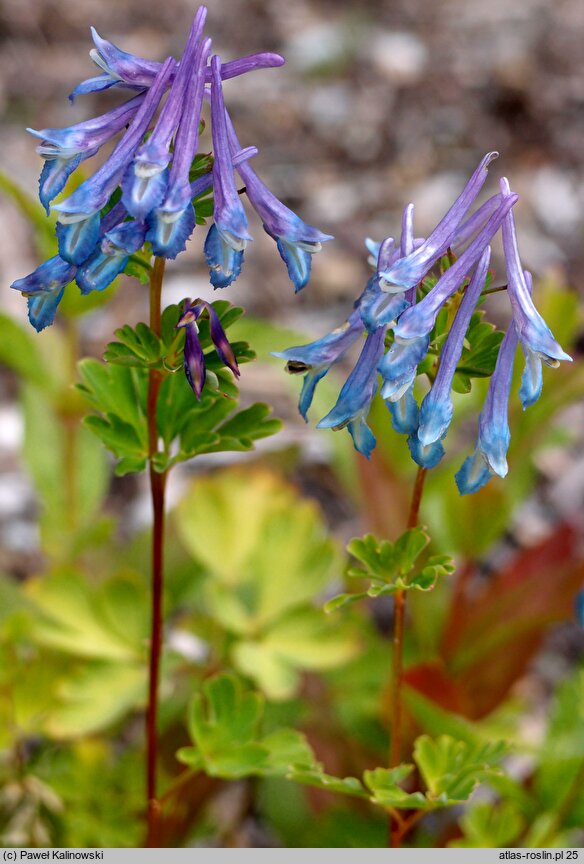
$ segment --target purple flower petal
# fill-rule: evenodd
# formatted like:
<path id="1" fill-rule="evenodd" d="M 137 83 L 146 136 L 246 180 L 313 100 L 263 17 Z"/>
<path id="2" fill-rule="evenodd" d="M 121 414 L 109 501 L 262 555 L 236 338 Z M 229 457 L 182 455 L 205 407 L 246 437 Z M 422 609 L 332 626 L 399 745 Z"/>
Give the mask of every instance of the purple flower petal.
<path id="1" fill-rule="evenodd" d="M 420 248 L 405 257 L 400 258 L 398 262 L 381 275 L 387 284 L 387 291 L 412 289 L 440 258 L 449 247 L 459 225 L 470 207 L 475 200 L 486 180 L 489 164 L 498 156 L 498 152 L 490 152 L 484 157 L 466 185 L 459 197 L 438 225 L 425 241 Z"/>
<path id="2" fill-rule="evenodd" d="M 489 265 L 491 250 L 487 247 L 480 259 L 473 276 L 466 290 L 441 353 L 437 374 L 431 389 L 422 402 L 420 410 L 418 437 L 422 445 L 428 445 L 442 438 L 445 434 L 452 419 L 453 409 L 451 395 L 452 383 L 463 349 L 465 336 L 474 310 L 484 287 Z"/>

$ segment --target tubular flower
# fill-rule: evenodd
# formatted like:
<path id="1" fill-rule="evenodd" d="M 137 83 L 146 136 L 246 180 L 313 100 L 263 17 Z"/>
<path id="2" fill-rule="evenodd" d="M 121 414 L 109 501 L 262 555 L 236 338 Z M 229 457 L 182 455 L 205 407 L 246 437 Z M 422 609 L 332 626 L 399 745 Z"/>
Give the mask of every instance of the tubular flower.
<path id="1" fill-rule="evenodd" d="M 39 332 L 53 323 L 58 305 L 62 298 L 65 286 L 75 278 L 76 267 L 65 261 L 59 256 L 55 256 L 43 263 L 31 274 L 15 281 L 10 287 L 21 292 L 28 300 L 28 315 L 30 323 Z"/>
<path id="2" fill-rule="evenodd" d="M 419 248 L 401 257 L 394 265 L 381 274 L 383 290 L 394 293 L 415 287 L 450 246 L 454 235 L 467 212 L 476 199 L 486 180 L 490 163 L 499 156 L 495 151 L 485 155 L 459 197 L 435 229 Z"/>
<path id="3" fill-rule="evenodd" d="M 123 271 L 131 254 L 135 253 L 143 246 L 145 237 L 145 226 L 141 223 L 132 220 L 123 222 L 111 230 L 105 233 L 99 245 L 89 258 L 77 269 L 76 282 L 83 295 L 95 290 L 102 291 L 111 284 L 116 277 Z"/>
<path id="4" fill-rule="evenodd" d="M 89 55 L 103 73 L 78 85 L 71 97 L 115 87 L 136 92 L 125 103 L 101 115 L 66 128 L 28 129 L 40 141 L 37 151 L 45 161 L 39 183 L 39 196 L 47 212 L 52 201 L 65 189 L 68 179 L 82 161 L 93 156 L 111 139 L 118 139 L 102 165 L 67 197 L 51 207 L 58 215 L 56 230 L 59 254 L 13 286 L 28 297 L 31 321 L 38 330 L 52 323 L 66 283 L 75 280 L 82 293 L 104 289 L 127 265 L 129 257 L 149 242 L 155 255 L 173 259 L 184 249 L 197 221 L 204 222 L 195 212 L 199 197 L 211 190 L 214 195 L 214 220 L 203 247 L 214 287 L 223 287 L 235 280 L 241 269 L 244 248 L 249 238 L 247 220 L 234 180 L 234 168 L 249 178 L 250 197 L 262 211 L 267 230 L 271 231 L 291 271 L 295 259 L 295 284 L 301 288 L 308 280 L 311 256 L 329 236 L 305 224 L 246 171 L 246 162 L 258 152 L 256 147 L 241 148 L 223 102 L 222 82 L 258 69 L 282 66 L 284 58 L 271 52 L 252 54 L 223 64 L 217 55 L 209 62 L 211 40 L 203 37 L 207 11 L 203 5 L 197 10 L 180 61 L 170 57 L 163 63 L 147 60 L 124 51 L 92 30 L 94 47 Z M 210 99 L 213 153 L 201 159 L 197 152 L 204 99 Z"/>
<path id="5" fill-rule="evenodd" d="M 287 362 L 285 370 L 291 374 L 304 374 L 304 380 L 299 402 L 299 410 L 304 420 L 308 421 L 307 414 L 313 399 L 316 386 L 334 364 L 338 362 L 363 332 L 363 327 L 359 310 L 355 310 L 345 323 L 324 337 L 309 344 L 292 348 L 279 352 L 273 352 L 273 356 L 284 358 Z"/>
<path id="6" fill-rule="evenodd" d="M 239 369 L 235 355 L 221 324 L 219 317 L 211 305 L 205 301 L 199 299 L 187 306 L 176 327 L 185 329 L 184 370 L 188 381 L 196 397 L 200 399 L 205 384 L 206 376 L 205 356 L 198 337 L 199 329 L 197 323 L 203 313 L 207 313 L 209 319 L 210 335 L 218 355 L 225 366 L 229 368 L 237 378 L 240 374 Z"/>
<path id="7" fill-rule="evenodd" d="M 383 243 L 377 244 L 372 243 L 368 246 L 376 271 L 368 282 L 359 302 L 361 317 L 365 326 L 369 332 L 373 332 L 379 327 L 388 325 L 393 323 L 410 303 L 404 292 L 393 295 L 383 291 L 380 286 L 380 271 L 388 266 L 399 258 L 399 251 L 395 247 L 395 240 L 389 236 Z"/>
<path id="8" fill-rule="evenodd" d="M 531 295 L 520 261 L 514 219 L 509 211 L 502 224 L 502 232 L 508 282 L 508 292 L 517 333 L 527 357 L 533 354 L 549 366 L 557 367 L 562 360 L 570 361 L 571 357 L 563 351 L 534 305 Z M 507 179 L 502 177 L 500 185 L 503 198 L 507 199 L 512 195 Z"/>
<path id="9" fill-rule="evenodd" d="M 39 197 L 48 215 L 50 202 L 63 190 L 69 177 L 82 161 L 96 154 L 100 147 L 131 122 L 144 99 L 144 95 L 139 95 L 122 105 L 100 116 L 64 129 L 45 129 L 38 131 L 28 128 L 29 132 L 43 142 L 37 147 L 37 151 L 46 161 L 39 180 Z"/>
<path id="10" fill-rule="evenodd" d="M 175 140 L 173 161 L 171 166 L 165 198 L 161 204 L 148 215 L 147 222 L 149 227 L 147 238 L 151 243 L 155 255 L 173 259 L 186 248 L 186 243 L 195 226 L 195 214 L 191 199 L 189 176 L 190 168 L 196 152 L 204 86 L 204 70 L 210 49 L 210 40 L 206 40 L 198 46 L 194 64 L 195 68 L 186 90 L 186 102 L 191 108 L 191 112 L 182 114 Z"/>
<path id="11" fill-rule="evenodd" d="M 215 157 L 213 168 L 214 205 L 214 223 L 211 227 L 206 240 L 204 249 L 206 259 L 210 269 L 210 278 L 214 287 L 228 287 L 241 272 L 244 250 L 248 240 L 252 239 L 247 230 L 247 218 L 236 188 L 228 137 L 221 79 L 221 59 L 215 55 L 211 62 L 212 77 L 211 88 L 211 115 L 213 142 Z"/>
<path id="12" fill-rule="evenodd" d="M 428 336 L 434 326 L 438 312 L 444 304 L 462 285 L 469 271 L 473 268 L 500 227 L 505 216 L 518 199 L 514 194 L 503 200 L 499 207 L 457 260 L 446 271 L 433 288 L 421 301 L 404 312 L 395 329 L 395 335 L 406 341 Z"/>
<path id="13" fill-rule="evenodd" d="M 81 264 L 88 257 L 95 246 L 99 232 L 100 212 L 106 205 L 119 184 L 127 165 L 148 129 L 165 89 L 172 62 L 170 57 L 162 67 L 158 77 L 137 111 L 132 124 L 113 151 L 109 158 L 93 176 L 81 184 L 72 195 L 52 208 L 59 213 L 60 221 L 57 225 L 57 235 L 61 257 L 73 264 Z"/>
<path id="14" fill-rule="evenodd" d="M 521 269 L 512 212 L 518 196 L 511 193 L 507 180 L 501 180 L 501 190 L 469 215 L 469 210 L 485 182 L 489 165 L 497 153 L 486 154 L 456 202 L 427 239 L 414 238 L 412 204 L 404 209 L 399 247 L 391 236 L 380 243 L 365 241 L 375 271 L 356 303 L 351 320 L 355 329 L 351 339 L 340 346 L 340 357 L 365 327 L 367 338 L 357 362 L 344 385 L 336 405 L 317 426 L 338 429 L 348 426 L 357 449 L 368 457 L 376 441 L 365 421 L 381 375 L 381 395 L 387 405 L 395 431 L 406 436 L 412 460 L 426 468 L 434 467 L 444 456 L 443 442 L 453 417 L 452 388 L 464 350 L 472 352 L 475 343 L 491 357 L 497 338 L 486 349 L 482 341 L 491 330 L 471 323 L 487 284 L 492 240 L 501 232 L 513 320 L 500 346 L 480 420 L 477 448 L 455 477 L 461 495 L 478 490 L 493 474 L 505 476 L 507 469 L 506 455 L 510 437 L 507 414 L 515 350 L 519 340 L 526 359 L 520 394 L 524 409 L 538 398 L 541 388 L 541 364 L 556 365 L 568 356 L 559 346 L 533 305 L 530 273 Z M 329 370 L 331 362 L 309 365 L 314 346 L 329 345 L 330 336 L 306 346 L 278 353 L 288 361 L 288 371 L 307 372 L 299 408 L 304 418 L 319 378 Z M 419 408 L 413 390 L 419 374 L 428 374 L 432 385 Z M 437 276 L 434 269 L 447 250 L 449 263 L 442 261 Z M 480 367 L 476 375 L 489 374 Z M 466 366 L 459 371 L 467 376 Z"/>
<path id="15" fill-rule="evenodd" d="M 128 167 L 124 175 L 122 199 L 129 212 L 135 217 L 143 220 L 156 207 L 160 205 L 165 195 L 168 178 L 167 166 L 171 160 L 171 142 L 180 121 L 189 78 L 196 55 L 197 46 L 201 37 L 206 16 L 206 9 L 202 6 L 198 11 L 193 22 L 182 59 L 166 100 L 151 135 L 138 151 L 133 161 Z"/>
<path id="16" fill-rule="evenodd" d="M 352 437 L 355 448 L 368 458 L 376 444 L 376 440 L 366 421 L 373 398 L 377 390 L 377 364 L 383 352 L 385 332 L 384 328 L 380 328 L 373 333 L 368 334 L 356 365 L 342 388 L 336 405 L 318 424 L 318 428 L 330 428 L 337 430 L 347 427 Z"/>
<path id="17" fill-rule="evenodd" d="M 278 250 L 287 267 L 288 274 L 295 287 L 297 293 L 308 283 L 310 277 L 312 255 L 322 249 L 322 243 L 334 238 L 303 222 L 298 216 L 275 197 L 247 163 L 242 163 L 237 170 L 246 185 L 246 194 L 251 204 L 263 221 L 264 230 L 276 241 Z M 232 155 L 242 150 L 229 115 L 226 114 L 227 127 Z"/>
<path id="18" fill-rule="evenodd" d="M 490 381 L 487 396 L 479 418 L 479 430 L 477 447 L 474 454 L 466 460 L 456 476 L 457 485 L 461 494 L 467 494 L 477 491 L 495 474 L 505 478 L 508 470 L 506 455 L 510 440 L 510 432 L 508 424 L 508 404 L 513 372 L 514 359 L 518 341 L 517 330 L 512 326 L 507 332 L 501 345 L 494 373 Z"/>
<path id="19" fill-rule="evenodd" d="M 20 291 L 22 295 L 28 298 L 28 315 L 30 323 L 39 332 L 53 323 L 58 306 L 63 296 L 65 287 L 78 277 L 79 269 L 57 255 L 43 263 L 31 274 L 12 283 L 11 288 Z M 125 215 L 125 210 L 121 204 L 116 204 L 104 218 L 99 231 L 102 236 L 122 221 Z M 116 278 L 113 274 L 110 281 Z M 102 288 L 107 287 L 103 283 Z"/>
<path id="20" fill-rule="evenodd" d="M 98 92 L 119 84 L 130 89 L 145 89 L 150 86 L 160 70 L 159 64 L 137 57 L 118 48 L 114 44 L 100 36 L 94 27 L 90 29 L 95 47 L 90 50 L 90 58 L 102 71 L 101 75 L 86 80 L 76 87 L 69 97 L 70 101 L 74 101 L 76 96 L 92 92 Z"/>
<path id="21" fill-rule="evenodd" d="M 404 210 L 399 249 L 395 248 L 395 240 L 389 236 L 381 244 L 367 239 L 366 245 L 371 254 L 369 260 L 376 272 L 369 281 L 359 301 L 361 316 L 368 331 L 372 332 L 380 326 L 393 325 L 403 311 L 415 301 L 415 291 L 410 290 L 397 293 L 389 293 L 382 288 L 382 273 L 402 258 L 409 255 L 416 249 L 420 248 L 425 241 L 420 238 L 415 239 L 413 232 L 413 204 L 408 204 Z"/>
<path id="22" fill-rule="evenodd" d="M 419 425 L 417 436 L 422 445 L 427 446 L 444 437 L 452 419 L 453 409 L 451 394 L 453 380 L 463 349 L 464 340 L 473 311 L 485 286 L 491 251 L 488 246 L 480 260 L 465 292 L 442 351 L 438 369 L 433 385 L 420 406 Z"/>
<path id="23" fill-rule="evenodd" d="M 118 48 L 110 42 L 101 37 L 92 26 L 91 31 L 95 47 L 90 52 L 91 59 L 104 73 L 81 82 L 70 95 L 69 99 L 73 102 L 78 95 L 101 91 L 115 86 L 132 89 L 148 89 L 159 72 L 161 64 L 128 53 Z M 238 76 L 257 69 L 280 67 L 285 61 L 282 56 L 272 52 L 260 52 L 227 63 L 223 66 L 222 75 L 224 80 Z M 176 64 L 171 74 L 171 81 L 176 76 L 180 64 Z M 207 70 L 206 84 L 211 82 L 210 70 Z M 201 14 L 206 15 L 206 7 L 199 8 L 205 11 Z"/>
<path id="24" fill-rule="evenodd" d="M 413 393 L 413 383 L 395 400 L 386 399 L 385 403 L 390 413 L 393 427 L 395 431 L 401 434 L 414 435 L 417 431 L 419 423 L 419 408 Z"/>
<path id="25" fill-rule="evenodd" d="M 525 344 L 521 342 L 521 346 L 525 357 L 525 364 L 521 386 L 519 393 L 522 404 L 524 410 L 528 407 L 536 402 L 541 394 L 543 384 L 542 365 L 542 358 Z M 532 294 L 532 276 L 526 269 L 523 273 L 527 289 L 530 295 Z"/>

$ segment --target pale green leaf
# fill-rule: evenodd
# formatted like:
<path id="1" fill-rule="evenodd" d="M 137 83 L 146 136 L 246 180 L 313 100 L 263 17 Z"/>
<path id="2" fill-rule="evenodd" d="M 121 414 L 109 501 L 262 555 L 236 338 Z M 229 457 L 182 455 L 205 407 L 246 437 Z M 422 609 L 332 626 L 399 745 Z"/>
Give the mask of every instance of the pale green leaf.
<path id="1" fill-rule="evenodd" d="M 409 809 L 427 809 L 431 806 L 423 794 L 419 792 L 408 793 L 399 785 L 410 776 L 413 769 L 412 765 L 403 764 L 391 769 L 379 768 L 364 772 L 364 781 L 371 794 L 371 801 L 379 806 L 386 808 Z"/>
<path id="2" fill-rule="evenodd" d="M 26 592 L 41 614 L 32 621 L 32 636 L 40 643 L 73 655 L 111 660 L 127 661 L 142 657 L 143 644 L 131 631 L 119 632 L 96 602 L 100 594 L 90 589 L 85 578 L 73 570 L 62 570 L 42 579 L 34 579 L 27 583 Z M 106 585 L 101 591 L 108 590 Z"/>
<path id="3" fill-rule="evenodd" d="M 482 743 L 473 744 L 444 735 L 434 740 L 425 735 L 417 738 L 414 747 L 414 758 L 428 791 L 428 798 L 440 804 L 460 803 L 468 799 L 478 784 L 492 775 L 498 773 L 498 765 L 507 750 L 504 742 Z"/>
<path id="4" fill-rule="evenodd" d="M 136 707 L 144 705 L 146 696 L 146 670 L 141 666 L 122 665 L 115 663 L 91 663 L 82 668 L 79 672 L 62 681 L 57 690 L 59 704 L 48 713 L 44 725 L 46 732 L 53 738 L 71 738 L 94 733 L 108 727 Z"/>
<path id="5" fill-rule="evenodd" d="M 465 812 L 459 822 L 464 834 L 463 838 L 452 841 L 448 845 L 453 848 L 502 848 L 515 845 L 525 825 L 524 817 L 515 803 L 511 801 L 502 801 L 496 804 L 477 804 Z"/>

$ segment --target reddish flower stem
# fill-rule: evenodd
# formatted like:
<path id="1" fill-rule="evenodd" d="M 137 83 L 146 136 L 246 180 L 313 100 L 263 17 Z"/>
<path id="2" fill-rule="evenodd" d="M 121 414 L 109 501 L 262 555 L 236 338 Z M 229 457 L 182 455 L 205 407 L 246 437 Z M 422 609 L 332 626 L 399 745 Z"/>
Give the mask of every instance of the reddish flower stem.
<path id="1" fill-rule="evenodd" d="M 164 544 L 166 472 L 155 471 L 153 459 L 158 450 L 158 437 L 156 413 L 159 392 L 163 377 L 159 370 L 151 369 L 149 373 L 147 412 L 149 447 L 149 465 L 150 483 L 153 512 L 152 549 L 152 607 L 149 667 L 148 704 L 146 718 L 146 728 L 147 820 L 148 826 L 146 846 L 158 847 L 160 806 L 157 796 L 157 713 L 162 639 L 163 561 Z M 165 263 L 164 258 L 155 258 L 150 280 L 150 326 L 155 335 L 160 335 L 161 317 L 161 294 Z"/>
<path id="2" fill-rule="evenodd" d="M 403 677 L 403 649 L 406 603 L 406 596 L 404 590 L 399 590 L 394 595 L 393 650 L 393 677 L 391 699 L 391 739 L 389 761 L 389 768 L 397 766 L 401 760 L 402 683 Z M 419 513 L 427 470 L 419 466 L 417 473 L 411 501 L 407 524 L 408 529 L 417 527 L 419 519 Z M 400 824 L 390 814 L 388 829 L 388 845 L 396 849 L 403 835 Z"/>

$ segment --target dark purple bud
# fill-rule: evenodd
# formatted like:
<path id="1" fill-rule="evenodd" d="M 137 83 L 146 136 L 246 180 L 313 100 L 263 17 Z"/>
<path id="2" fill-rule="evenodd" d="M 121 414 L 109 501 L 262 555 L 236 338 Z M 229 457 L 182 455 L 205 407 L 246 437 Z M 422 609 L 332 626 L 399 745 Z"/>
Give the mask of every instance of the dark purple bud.
<path id="1" fill-rule="evenodd" d="M 198 328 L 195 321 L 180 326 L 185 326 L 186 332 L 185 337 L 184 360 L 184 368 L 187 379 L 197 399 L 200 400 L 202 391 L 206 380 L 206 372 L 204 356 L 198 336 Z"/>

